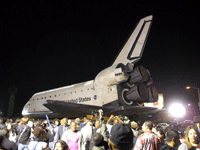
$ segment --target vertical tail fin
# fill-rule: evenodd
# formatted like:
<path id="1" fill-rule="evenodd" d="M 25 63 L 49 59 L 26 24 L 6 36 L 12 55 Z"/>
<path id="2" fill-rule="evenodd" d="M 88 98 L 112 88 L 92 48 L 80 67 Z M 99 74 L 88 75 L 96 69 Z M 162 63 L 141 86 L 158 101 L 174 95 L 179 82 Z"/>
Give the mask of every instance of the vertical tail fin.
<path id="1" fill-rule="evenodd" d="M 149 32 L 152 21 L 153 16 L 148 16 L 140 20 L 138 24 L 132 34 L 123 48 L 114 62 L 113 65 L 117 65 L 117 64 L 121 63 L 125 65 L 128 63 L 134 63 L 138 61 L 142 56 L 143 50 L 147 39 L 148 33 Z"/>

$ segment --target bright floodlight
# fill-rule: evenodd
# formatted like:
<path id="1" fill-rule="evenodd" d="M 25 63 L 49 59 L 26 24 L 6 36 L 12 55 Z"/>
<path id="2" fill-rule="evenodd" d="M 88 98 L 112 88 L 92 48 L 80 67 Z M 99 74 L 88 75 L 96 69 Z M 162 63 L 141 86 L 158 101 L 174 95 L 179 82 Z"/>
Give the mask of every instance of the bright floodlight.
<path id="1" fill-rule="evenodd" d="M 187 85 L 186 89 L 190 89 L 192 87 L 188 86 Z"/>
<path id="2" fill-rule="evenodd" d="M 172 116 L 177 117 L 183 117 L 184 116 L 186 112 L 184 107 L 180 104 L 172 104 L 169 109 L 169 112 Z"/>

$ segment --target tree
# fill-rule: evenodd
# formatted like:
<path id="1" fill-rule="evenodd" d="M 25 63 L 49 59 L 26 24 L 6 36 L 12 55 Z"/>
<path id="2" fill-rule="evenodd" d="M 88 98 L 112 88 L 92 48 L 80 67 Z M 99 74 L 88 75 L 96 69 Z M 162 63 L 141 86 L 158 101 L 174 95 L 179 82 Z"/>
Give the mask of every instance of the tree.
<path id="1" fill-rule="evenodd" d="M 8 91 L 10 95 L 9 103 L 8 110 L 8 117 L 11 117 L 14 111 L 15 97 L 15 95 L 17 92 L 18 91 L 16 86 L 14 83 L 8 90 Z"/>

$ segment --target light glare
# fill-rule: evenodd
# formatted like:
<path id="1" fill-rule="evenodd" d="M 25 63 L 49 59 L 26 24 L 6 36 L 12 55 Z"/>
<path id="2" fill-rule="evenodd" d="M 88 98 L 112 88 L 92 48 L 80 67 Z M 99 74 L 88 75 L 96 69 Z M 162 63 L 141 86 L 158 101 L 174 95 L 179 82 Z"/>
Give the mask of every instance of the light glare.
<path id="1" fill-rule="evenodd" d="M 183 117 L 184 116 L 186 112 L 184 107 L 180 104 L 174 104 L 170 106 L 169 111 L 170 114 L 175 117 Z"/>

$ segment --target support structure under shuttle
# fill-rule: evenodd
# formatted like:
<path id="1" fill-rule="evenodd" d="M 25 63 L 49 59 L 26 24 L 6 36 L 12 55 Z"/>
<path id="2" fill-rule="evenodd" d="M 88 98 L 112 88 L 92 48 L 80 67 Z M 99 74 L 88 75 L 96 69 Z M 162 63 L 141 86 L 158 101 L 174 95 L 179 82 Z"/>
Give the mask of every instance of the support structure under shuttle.
<path id="1" fill-rule="evenodd" d="M 101 71 L 93 80 L 59 88 L 37 93 L 33 95 L 23 108 L 22 113 L 23 116 L 36 117 L 44 117 L 45 114 L 47 114 L 51 117 L 76 117 L 85 116 L 90 113 L 94 110 L 99 109 L 103 109 L 105 114 L 121 114 L 125 113 L 134 114 L 138 113 L 151 111 L 157 109 L 157 107 L 151 107 L 145 106 L 145 103 L 152 103 L 158 101 L 158 94 L 157 90 L 153 87 L 151 87 L 152 80 L 150 77 L 149 71 L 142 66 L 133 66 L 141 58 L 150 28 L 152 21 L 153 16 L 149 16 L 140 20 L 138 24 L 132 34 L 123 48 L 114 62 L 111 66 Z"/>

